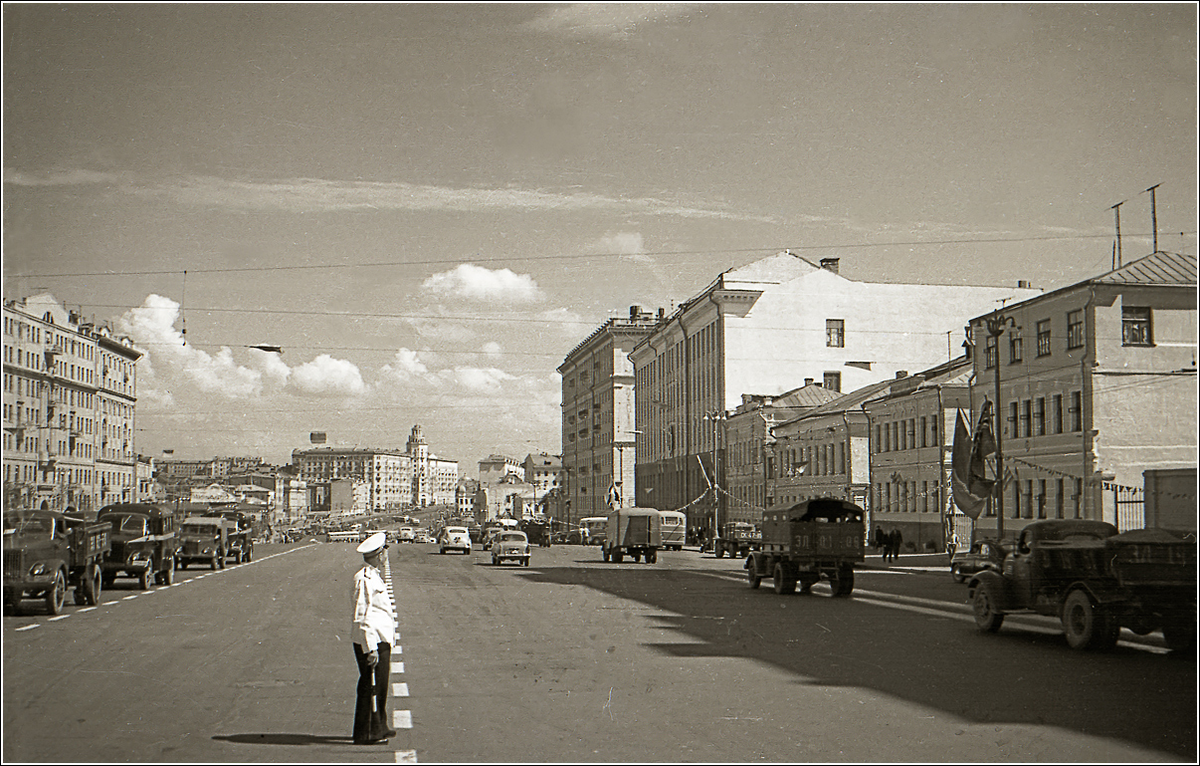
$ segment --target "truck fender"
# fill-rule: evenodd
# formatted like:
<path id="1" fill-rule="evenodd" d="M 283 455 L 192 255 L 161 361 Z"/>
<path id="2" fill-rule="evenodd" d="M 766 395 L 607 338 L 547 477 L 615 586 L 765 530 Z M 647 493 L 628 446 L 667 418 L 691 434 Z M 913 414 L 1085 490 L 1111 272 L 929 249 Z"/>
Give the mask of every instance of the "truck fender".
<path id="1" fill-rule="evenodd" d="M 1010 595 L 1005 578 L 1000 574 L 992 570 L 983 570 L 972 576 L 968 586 L 968 601 L 973 600 L 976 591 L 981 587 L 989 587 L 996 603 L 995 607 L 1002 611 L 1014 608 L 1013 600 Z"/>

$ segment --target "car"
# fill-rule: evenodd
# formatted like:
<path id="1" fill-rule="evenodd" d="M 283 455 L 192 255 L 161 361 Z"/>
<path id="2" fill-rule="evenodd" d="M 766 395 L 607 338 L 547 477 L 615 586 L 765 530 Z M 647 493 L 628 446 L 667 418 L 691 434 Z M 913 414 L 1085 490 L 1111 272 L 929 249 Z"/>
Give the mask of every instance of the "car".
<path id="1" fill-rule="evenodd" d="M 458 550 L 466 554 L 470 554 L 472 550 L 472 545 L 469 532 L 466 527 L 452 526 L 444 528 L 439 539 L 440 553 L 444 554 L 449 550 Z"/>
<path id="2" fill-rule="evenodd" d="M 416 534 L 414 528 L 407 526 L 401 526 L 398 531 L 398 541 L 402 543 L 405 542 L 415 542 L 415 538 Z"/>
<path id="3" fill-rule="evenodd" d="M 426 530 L 422 529 L 421 530 L 417 530 L 414 536 L 414 543 L 427 543 L 431 541 L 429 534 Z"/>
<path id="4" fill-rule="evenodd" d="M 493 540 L 491 547 L 492 555 L 492 564 L 497 565 L 509 560 L 514 560 L 527 567 L 530 565 L 530 543 L 525 532 L 514 530 L 505 530 L 498 533 Z"/>
<path id="5" fill-rule="evenodd" d="M 956 551 L 951 560 L 951 574 L 955 582 L 964 583 L 970 576 L 987 569 L 996 570 L 1000 569 L 1007 551 L 998 541 L 985 539 L 976 541 L 971 545 L 969 549 Z"/>

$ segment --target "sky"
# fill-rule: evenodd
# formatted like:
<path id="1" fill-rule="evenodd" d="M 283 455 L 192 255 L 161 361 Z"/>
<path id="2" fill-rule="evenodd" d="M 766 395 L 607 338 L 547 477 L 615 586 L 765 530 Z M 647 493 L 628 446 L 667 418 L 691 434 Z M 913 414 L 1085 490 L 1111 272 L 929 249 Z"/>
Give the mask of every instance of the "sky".
<path id="1" fill-rule="evenodd" d="M 150 456 L 258 455 L 278 465 L 321 430 L 331 445 L 400 448 L 418 423 L 432 451 L 476 477 L 478 461 L 495 452 L 513 457 L 561 451 L 561 362 L 594 329 L 633 306 L 671 311 L 725 271 L 787 249 L 812 261 L 837 256 L 842 277 L 880 282 L 1063 287 L 1111 269 L 1118 207 L 1123 261 L 1159 250 L 1197 254 L 1197 12 L 1195 4 L 362 4 L 3 4 L 3 296 L 8 301 L 46 290 L 69 307 L 127 334 L 145 354 L 139 364 L 137 451 Z"/>

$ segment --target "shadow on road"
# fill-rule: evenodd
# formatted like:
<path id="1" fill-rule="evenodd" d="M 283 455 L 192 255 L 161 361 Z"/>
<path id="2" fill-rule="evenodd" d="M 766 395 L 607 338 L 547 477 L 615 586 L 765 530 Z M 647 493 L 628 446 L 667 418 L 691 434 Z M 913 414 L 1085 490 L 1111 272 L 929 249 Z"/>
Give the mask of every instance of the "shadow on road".
<path id="1" fill-rule="evenodd" d="M 348 736 L 337 736 L 302 734 L 286 733 L 246 733 L 242 734 L 213 736 L 212 740 L 243 744 L 284 745 L 301 746 L 322 745 L 353 744 L 352 738 Z"/>
<path id="2" fill-rule="evenodd" d="M 971 622 L 898 612 L 880 605 L 819 594 L 779 596 L 768 587 L 752 590 L 748 584 L 713 575 L 711 570 L 661 569 L 634 564 L 609 568 L 541 568 L 520 574 L 529 581 L 588 587 L 674 614 L 648 616 L 662 627 L 693 639 L 688 643 L 662 642 L 652 648 L 680 657 L 738 657 L 769 663 L 794 677 L 796 684 L 870 689 L 975 722 L 1055 726 L 1102 738 L 1114 738 L 1196 760 L 1196 664 L 1191 657 L 1152 655 L 1122 646 L 1107 652 L 1081 652 L 1069 649 L 1062 635 L 1048 635 L 1005 624 L 998 634 L 981 634 Z"/>

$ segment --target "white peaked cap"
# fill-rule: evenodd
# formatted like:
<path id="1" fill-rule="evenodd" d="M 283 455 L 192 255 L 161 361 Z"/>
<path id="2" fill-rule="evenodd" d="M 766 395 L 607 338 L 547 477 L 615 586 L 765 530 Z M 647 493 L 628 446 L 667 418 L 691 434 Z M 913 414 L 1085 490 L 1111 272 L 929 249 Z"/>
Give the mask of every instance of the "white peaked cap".
<path id="1" fill-rule="evenodd" d="M 357 551 L 365 555 L 374 553 L 377 551 L 386 547 L 386 537 L 384 532 L 377 532 L 370 536 L 357 547 Z"/>

